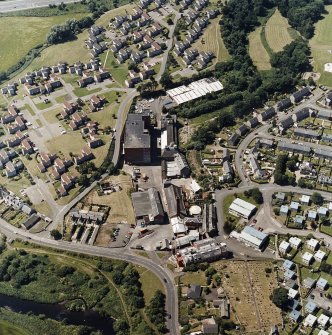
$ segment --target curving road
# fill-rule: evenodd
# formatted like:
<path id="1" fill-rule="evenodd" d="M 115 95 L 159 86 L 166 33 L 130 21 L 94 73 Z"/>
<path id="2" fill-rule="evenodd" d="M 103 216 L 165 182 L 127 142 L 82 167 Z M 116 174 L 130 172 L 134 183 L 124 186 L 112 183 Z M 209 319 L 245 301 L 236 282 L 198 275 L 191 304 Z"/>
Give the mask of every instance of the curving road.
<path id="1" fill-rule="evenodd" d="M 64 241 L 58 241 L 30 234 L 14 227 L 2 219 L 0 217 L 0 232 L 7 236 L 7 238 L 12 239 L 19 238 L 23 240 L 28 240 L 41 246 L 54 248 L 60 250 L 73 252 L 115 259 L 130 262 L 145 267 L 156 275 L 161 281 L 165 287 L 166 299 L 166 311 L 172 315 L 171 319 L 167 319 L 167 325 L 171 335 L 179 335 L 178 318 L 178 313 L 177 290 L 170 271 L 155 263 L 151 260 L 145 257 L 135 254 L 128 250 L 122 249 L 114 249 L 104 248 L 86 245 L 76 244 Z"/>

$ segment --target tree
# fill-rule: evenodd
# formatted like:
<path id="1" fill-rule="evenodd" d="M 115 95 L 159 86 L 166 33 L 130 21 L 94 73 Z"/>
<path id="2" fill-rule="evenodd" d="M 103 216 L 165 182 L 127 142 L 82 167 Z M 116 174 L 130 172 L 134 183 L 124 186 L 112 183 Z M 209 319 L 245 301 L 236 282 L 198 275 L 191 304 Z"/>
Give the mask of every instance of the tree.
<path id="1" fill-rule="evenodd" d="M 165 71 L 161 77 L 160 82 L 160 83 L 163 87 L 164 88 L 166 89 L 172 86 L 173 84 L 171 76 L 168 70 L 165 70 Z"/>
<path id="2" fill-rule="evenodd" d="M 224 231 L 227 235 L 230 234 L 233 229 L 233 227 L 231 223 L 227 220 L 227 222 L 226 220 L 223 226 L 223 229 Z"/>
<path id="3" fill-rule="evenodd" d="M 62 234 L 58 231 L 60 230 L 54 229 L 53 230 L 52 229 L 50 233 L 51 237 L 52 237 L 56 240 L 58 240 L 62 238 Z"/>
<path id="4" fill-rule="evenodd" d="M 324 200 L 321 194 L 317 192 L 314 192 L 311 197 L 312 202 L 317 205 L 321 205 L 323 204 L 323 200 Z"/>
<path id="5" fill-rule="evenodd" d="M 173 25 L 174 23 L 172 19 L 170 18 L 172 17 L 169 17 L 166 22 L 167 22 L 168 25 Z"/>
<path id="6" fill-rule="evenodd" d="M 285 288 L 281 287 L 280 287 L 273 290 L 272 298 L 272 302 L 278 307 L 283 310 L 286 310 L 288 305 L 288 292 Z"/>

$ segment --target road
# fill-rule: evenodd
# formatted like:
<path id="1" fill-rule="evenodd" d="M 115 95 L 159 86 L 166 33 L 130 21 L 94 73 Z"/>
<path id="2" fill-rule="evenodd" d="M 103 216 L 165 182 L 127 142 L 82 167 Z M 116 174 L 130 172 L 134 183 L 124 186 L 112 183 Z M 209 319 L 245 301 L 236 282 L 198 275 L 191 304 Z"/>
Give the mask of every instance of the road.
<path id="1" fill-rule="evenodd" d="M 263 124 L 262 126 L 256 129 L 245 137 L 236 150 L 235 159 L 234 161 L 236 170 L 238 173 L 241 180 L 241 186 L 245 186 L 251 184 L 250 180 L 245 175 L 243 168 L 243 155 L 249 144 L 256 138 L 262 137 L 274 139 L 277 137 L 268 134 L 267 132 L 271 125 L 269 124 Z M 323 91 L 317 88 L 312 96 L 309 100 L 305 100 L 299 105 L 294 107 L 293 112 L 286 114 L 282 112 L 277 115 L 279 121 L 287 118 L 296 112 L 306 107 L 317 109 L 321 109 L 314 104 L 317 99 L 322 95 Z M 318 144 L 310 143 L 310 146 L 313 147 L 321 148 L 324 147 Z M 281 139 L 287 141 L 293 141 L 286 138 Z M 276 105 L 273 107 L 276 108 Z"/>
<path id="2" fill-rule="evenodd" d="M 175 17 L 173 21 L 173 25 L 170 27 L 169 32 L 169 38 L 166 44 L 167 44 L 167 49 L 164 54 L 162 60 L 160 69 L 156 77 L 156 81 L 159 82 L 162 76 L 165 71 L 167 62 L 168 56 L 169 53 L 172 48 L 173 44 L 173 37 L 176 25 L 178 20 L 180 19 L 181 15 L 179 12 L 175 12 Z"/>
<path id="3" fill-rule="evenodd" d="M 8 239 L 14 239 L 18 238 L 32 242 L 41 246 L 55 248 L 59 250 L 67 251 L 102 257 L 110 258 L 133 263 L 145 267 L 156 275 L 164 285 L 166 296 L 166 311 L 171 314 L 172 318 L 167 320 L 167 324 L 171 335 L 179 335 L 178 318 L 178 313 L 177 290 L 170 270 L 166 269 L 147 258 L 133 253 L 129 250 L 123 249 L 111 249 L 79 244 L 63 241 L 57 241 L 31 234 L 20 229 L 15 228 L 4 220 L 0 218 L 0 232 L 7 236 Z"/>
<path id="4" fill-rule="evenodd" d="M 58 5 L 63 2 L 64 3 L 70 3 L 79 2 L 76 0 L 24 0 L 9 0 L 7 1 L 1 1 L 0 4 L 0 12 L 2 13 L 29 9 L 42 7 L 46 7 L 50 4 L 54 4 Z"/>

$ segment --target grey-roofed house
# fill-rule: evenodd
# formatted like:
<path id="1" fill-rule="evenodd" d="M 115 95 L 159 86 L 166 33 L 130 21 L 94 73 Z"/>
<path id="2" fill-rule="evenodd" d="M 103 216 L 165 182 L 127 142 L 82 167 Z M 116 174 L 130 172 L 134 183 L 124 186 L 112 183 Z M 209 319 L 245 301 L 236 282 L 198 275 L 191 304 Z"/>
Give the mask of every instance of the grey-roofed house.
<path id="1" fill-rule="evenodd" d="M 234 174 L 233 169 L 229 161 L 227 160 L 223 162 L 223 173 L 222 178 L 223 182 L 231 182 L 233 179 Z"/>
<path id="2" fill-rule="evenodd" d="M 290 107 L 292 104 L 291 100 L 288 98 L 286 98 L 284 99 L 279 102 L 278 102 L 277 106 L 277 110 L 280 112 Z"/>
<path id="3" fill-rule="evenodd" d="M 307 107 L 295 112 L 292 116 L 294 122 L 299 122 L 309 117 L 310 117 L 310 109 Z"/>
<path id="4" fill-rule="evenodd" d="M 241 136 L 245 135 L 248 131 L 249 130 L 246 124 L 242 124 L 236 131 L 236 133 L 240 136 Z"/>
<path id="5" fill-rule="evenodd" d="M 250 119 L 246 122 L 246 124 L 249 128 L 253 128 L 257 126 L 259 122 L 257 118 L 258 117 L 254 117 Z"/>
<path id="6" fill-rule="evenodd" d="M 269 108 L 261 113 L 261 114 L 258 115 L 258 119 L 261 121 L 265 121 L 271 118 L 276 115 L 276 112 L 274 108 L 272 107 Z"/>
<path id="7" fill-rule="evenodd" d="M 41 220 L 40 216 L 39 216 L 36 214 L 32 214 L 31 216 L 22 223 L 22 227 L 23 227 L 27 230 L 29 230 L 31 228 L 37 223 Z"/>
<path id="8" fill-rule="evenodd" d="M 228 145 L 232 146 L 236 146 L 240 138 L 240 137 L 237 133 L 233 133 L 228 140 Z"/>
<path id="9" fill-rule="evenodd" d="M 322 290 L 322 291 L 326 289 L 327 289 L 328 285 L 328 281 L 325 279 L 321 277 L 322 278 L 319 278 L 316 284 L 317 289 Z"/>
<path id="10" fill-rule="evenodd" d="M 307 313 L 311 313 L 311 314 L 315 312 L 317 308 L 317 306 L 315 302 L 311 300 L 309 300 L 307 304 L 305 306 L 305 310 Z"/>
<path id="11" fill-rule="evenodd" d="M 292 103 L 296 103 L 300 102 L 303 98 L 310 95 L 311 93 L 309 88 L 307 87 L 304 88 L 294 93 L 290 96 L 290 99 Z"/>
<path id="12" fill-rule="evenodd" d="M 292 310 L 288 315 L 291 320 L 292 321 L 297 323 L 300 320 L 301 316 L 301 312 L 296 310 Z"/>
<path id="13" fill-rule="evenodd" d="M 295 263 L 289 260 L 285 260 L 283 263 L 282 268 L 287 271 L 288 270 L 290 270 L 294 268 L 295 267 Z"/>
<path id="14" fill-rule="evenodd" d="M 310 129 L 300 128 L 295 128 L 294 133 L 295 136 L 300 137 L 314 139 L 318 139 L 319 135 L 318 132 L 315 131 Z"/>
<path id="15" fill-rule="evenodd" d="M 284 278 L 287 280 L 289 279 L 293 279 L 295 276 L 295 272 L 289 269 L 287 269 L 284 274 Z"/>
<path id="16" fill-rule="evenodd" d="M 332 160 L 332 152 L 331 150 L 327 150 L 316 148 L 315 147 L 314 152 L 315 156 L 321 158 L 327 159 L 328 160 Z"/>
<path id="17" fill-rule="evenodd" d="M 124 149 L 125 161 L 134 164 L 147 164 L 151 162 L 151 140 L 149 130 L 150 123 L 150 119 L 149 115 L 144 113 L 140 114 L 129 113 L 127 119 L 125 126 L 124 145 Z"/>
<path id="18" fill-rule="evenodd" d="M 131 196 L 135 214 L 136 220 L 143 220 L 147 222 L 154 223 L 164 223 L 164 212 L 162 203 L 160 197 L 159 192 L 154 188 L 149 188 L 148 190 L 141 192 L 134 192 Z"/>
<path id="19" fill-rule="evenodd" d="M 293 126 L 294 122 L 291 116 L 281 121 L 280 122 L 278 126 L 281 133 Z"/>
<path id="20" fill-rule="evenodd" d="M 289 143 L 280 141 L 278 144 L 278 149 L 282 151 L 292 152 L 295 153 L 310 154 L 311 150 L 311 148 L 305 145 L 302 145 L 294 143 Z M 332 159 L 332 155 L 331 153 L 331 157 Z"/>
<path id="21" fill-rule="evenodd" d="M 317 118 L 325 120 L 331 120 L 332 118 L 332 112 L 327 110 L 322 110 L 321 108 L 317 114 Z"/>
<path id="22" fill-rule="evenodd" d="M 263 147 L 268 148 L 273 148 L 274 144 L 274 141 L 271 139 L 269 139 L 261 138 L 257 140 L 256 144 L 259 148 Z"/>
<path id="23" fill-rule="evenodd" d="M 197 300 L 200 298 L 202 289 L 200 285 L 193 284 L 192 283 L 188 289 L 187 293 L 187 297 L 190 299 Z"/>
<path id="24" fill-rule="evenodd" d="M 287 215 L 289 210 L 289 207 L 286 205 L 282 205 L 280 208 L 280 214 L 283 215 Z"/>
<path id="25" fill-rule="evenodd" d="M 312 289 L 314 286 L 316 282 L 317 281 L 312 278 L 308 277 L 304 279 L 302 283 L 304 287 L 308 289 Z"/>
<path id="26" fill-rule="evenodd" d="M 325 142 L 330 143 L 332 142 L 332 134 L 326 133 L 324 132 L 322 136 L 321 135 L 321 140 Z"/>

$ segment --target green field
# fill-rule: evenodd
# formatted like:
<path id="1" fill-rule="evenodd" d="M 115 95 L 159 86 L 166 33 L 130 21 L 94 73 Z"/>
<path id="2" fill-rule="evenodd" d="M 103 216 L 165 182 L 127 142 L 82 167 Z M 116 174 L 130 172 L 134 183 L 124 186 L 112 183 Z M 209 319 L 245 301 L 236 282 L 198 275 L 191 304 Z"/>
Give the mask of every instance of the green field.
<path id="1" fill-rule="evenodd" d="M 313 65 L 314 67 L 314 71 L 319 72 L 321 75 L 319 82 L 320 83 L 327 86 L 332 87 L 332 73 L 324 72 L 324 64 L 327 63 L 332 62 L 332 54 L 328 51 L 332 49 L 332 35 L 331 31 L 332 23 L 332 5 L 326 6 L 327 14 L 325 15 L 323 20 L 321 20 L 316 24 L 314 37 L 310 40 L 309 44 L 311 48 L 311 54 L 314 61 Z"/>
<path id="2" fill-rule="evenodd" d="M 30 335 L 30 333 L 6 321 L 0 320 L 0 334 L 3 335 Z"/>
<path id="3" fill-rule="evenodd" d="M 282 51 L 285 46 L 292 42 L 292 38 L 289 32 L 291 28 L 286 18 L 281 15 L 278 9 L 277 9 L 267 22 L 265 28 L 265 34 L 267 42 L 271 49 L 275 52 Z"/>
<path id="4" fill-rule="evenodd" d="M 191 46 L 199 51 L 208 51 L 213 52 L 216 58 L 214 62 L 219 62 L 228 60 L 230 57 L 228 52 L 221 37 L 220 27 L 219 22 L 220 18 L 216 18 L 212 20 L 210 25 L 205 29 L 201 39 L 198 40 Z M 202 42 L 203 39 L 204 45 Z"/>
<path id="5" fill-rule="evenodd" d="M 67 20 L 71 18 L 80 18 L 86 15 L 84 14 L 78 14 L 74 14 L 48 17 L 1 17 L 0 20 L 1 42 L 0 55 L 0 71 L 6 71 L 11 66 L 15 64 L 27 54 L 29 50 L 45 42 L 46 36 L 52 26 L 62 24 Z"/>
<path id="6" fill-rule="evenodd" d="M 249 53 L 252 59 L 254 64 L 257 68 L 259 70 L 267 70 L 271 69 L 270 59 L 269 55 L 267 51 L 264 47 L 262 43 L 261 36 L 262 27 L 259 27 L 249 34 Z"/>

